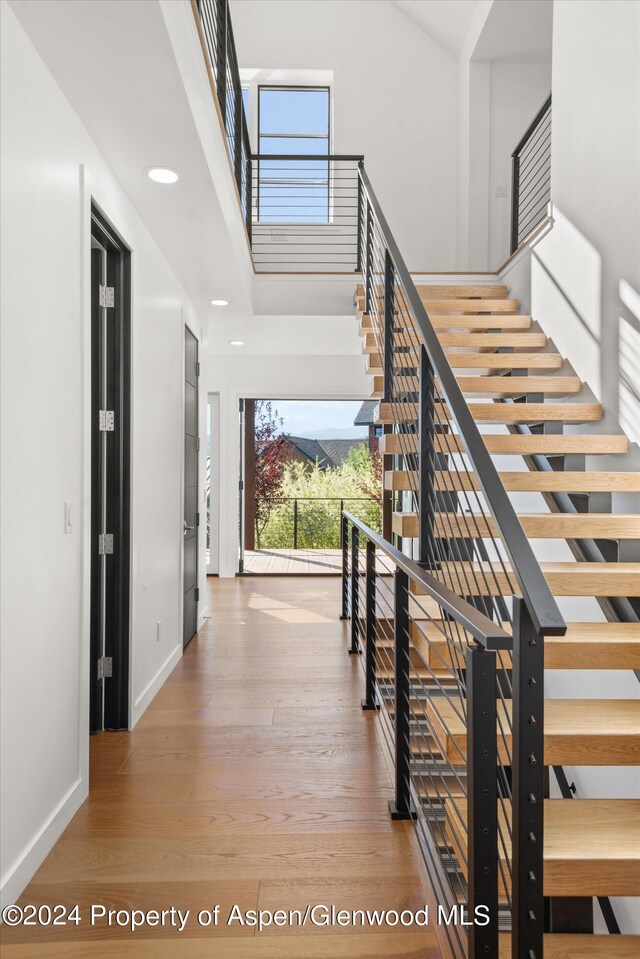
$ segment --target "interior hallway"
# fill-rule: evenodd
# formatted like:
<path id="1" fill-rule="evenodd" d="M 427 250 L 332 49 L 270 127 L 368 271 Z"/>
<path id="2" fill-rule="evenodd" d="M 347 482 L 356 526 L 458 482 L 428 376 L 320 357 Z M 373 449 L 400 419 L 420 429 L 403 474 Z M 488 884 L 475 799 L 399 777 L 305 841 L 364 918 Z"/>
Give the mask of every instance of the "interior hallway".
<path id="1" fill-rule="evenodd" d="M 322 577 L 208 580 L 211 615 L 133 733 L 104 734 L 91 741 L 91 795 L 21 897 L 20 903 L 80 904 L 81 926 L 3 929 L 5 959 L 137 956 L 152 959 L 403 959 L 438 959 L 434 930 L 329 928 L 271 928 L 259 934 L 246 926 L 200 928 L 195 913 L 218 903 L 225 918 L 234 902 L 243 908 L 292 909 L 318 903 L 345 908 L 419 908 L 425 902 L 405 826 L 389 820 L 386 801 L 392 796 L 390 772 L 377 738 L 373 714 L 361 711 L 362 686 L 359 663 L 347 654 L 347 631 L 339 619 L 340 580 Z M 90 903 L 101 903 L 112 909 L 190 908 L 193 914 L 184 931 L 141 927 L 132 935 L 122 928 L 90 927 L 86 919 Z"/>

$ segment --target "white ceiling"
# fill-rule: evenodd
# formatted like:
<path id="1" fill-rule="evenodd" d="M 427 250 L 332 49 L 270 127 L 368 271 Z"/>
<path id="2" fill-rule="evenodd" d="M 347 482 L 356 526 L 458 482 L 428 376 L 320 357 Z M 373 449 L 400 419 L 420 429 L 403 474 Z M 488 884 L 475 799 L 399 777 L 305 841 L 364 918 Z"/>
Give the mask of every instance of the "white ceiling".
<path id="1" fill-rule="evenodd" d="M 418 26 L 456 58 L 459 54 L 478 0 L 390 0 L 395 6 Z"/>
<path id="2" fill-rule="evenodd" d="M 551 63 L 552 49 L 553 0 L 494 0 L 472 56 L 473 60 L 485 60 L 527 63 Z"/>
<path id="3" fill-rule="evenodd" d="M 154 237 L 197 309 L 215 310 L 206 303 L 210 297 L 227 298 L 231 304 L 228 314 L 250 310 L 246 280 L 232 251 L 220 205 L 180 75 L 158 0 L 12 0 L 12 7 L 51 72 Z M 180 172 L 180 181 L 170 187 L 160 187 L 148 179 L 145 170 L 154 165 L 170 166 Z"/>

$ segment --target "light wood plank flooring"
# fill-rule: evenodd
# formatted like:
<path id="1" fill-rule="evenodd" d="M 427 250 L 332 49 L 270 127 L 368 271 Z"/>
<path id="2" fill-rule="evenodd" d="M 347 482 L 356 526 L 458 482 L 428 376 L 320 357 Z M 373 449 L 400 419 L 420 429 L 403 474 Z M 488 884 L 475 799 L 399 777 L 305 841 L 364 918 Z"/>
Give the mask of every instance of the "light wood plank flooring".
<path id="1" fill-rule="evenodd" d="M 376 733 L 374 715 L 361 710 L 360 664 L 347 655 L 347 628 L 338 622 L 340 581 L 319 577 L 299 581 L 282 578 L 208 580 L 210 617 L 133 733 L 104 734 L 91 741 L 91 794 L 33 880 L 19 902 L 77 904 L 85 917 L 90 903 L 102 903 L 111 909 L 192 909 L 192 916 L 184 931 L 143 927 L 132 934 L 122 928 L 90 925 L 2 930 L 5 959 L 94 959 L 127 956 L 156 959 L 440 959 L 433 929 L 270 928 L 260 933 L 240 925 L 203 928 L 194 920 L 196 912 L 219 904 L 225 917 L 235 902 L 242 908 L 301 909 L 318 902 L 345 908 L 418 908 L 426 901 L 405 825 L 389 821 L 386 802 L 392 795 L 390 773 Z"/>

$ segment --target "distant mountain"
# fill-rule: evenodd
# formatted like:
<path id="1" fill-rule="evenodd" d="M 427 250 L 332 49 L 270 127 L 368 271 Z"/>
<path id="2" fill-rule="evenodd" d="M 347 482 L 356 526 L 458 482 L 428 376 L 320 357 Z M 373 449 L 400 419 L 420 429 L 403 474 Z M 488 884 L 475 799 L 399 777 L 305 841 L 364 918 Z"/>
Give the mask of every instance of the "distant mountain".
<path id="1" fill-rule="evenodd" d="M 309 439 L 361 439 L 366 442 L 368 434 L 366 428 L 358 427 L 346 427 L 346 428 L 315 430 L 317 431 L 297 431 L 295 434 Z"/>

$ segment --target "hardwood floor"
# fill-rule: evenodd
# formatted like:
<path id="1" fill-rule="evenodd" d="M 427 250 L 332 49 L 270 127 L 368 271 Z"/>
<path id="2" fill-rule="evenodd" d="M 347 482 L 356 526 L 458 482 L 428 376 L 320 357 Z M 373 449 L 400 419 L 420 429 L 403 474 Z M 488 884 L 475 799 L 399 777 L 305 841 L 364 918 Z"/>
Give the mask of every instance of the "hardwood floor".
<path id="1" fill-rule="evenodd" d="M 392 795 L 390 774 L 371 713 L 361 711 L 360 663 L 347 655 L 347 628 L 338 621 L 340 580 L 321 577 L 304 579 L 270 578 L 208 581 L 210 617 L 133 733 L 104 734 L 91 740 L 91 794 L 22 896 L 19 903 L 80 905 L 80 926 L 1 928 L 5 959 L 88 959 L 126 956 L 159 959 L 440 959 L 433 928 L 275 927 L 257 933 L 255 927 L 225 924 L 230 908 L 304 911 L 307 905 L 323 904 L 343 909 L 420 908 L 426 901 L 404 824 L 389 821 L 386 802 Z M 140 926 L 134 933 L 102 921 L 92 927 L 87 919 L 92 902 L 113 909 L 192 910 L 185 928 Z M 220 905 L 219 926 L 198 926 L 197 912 Z"/>

